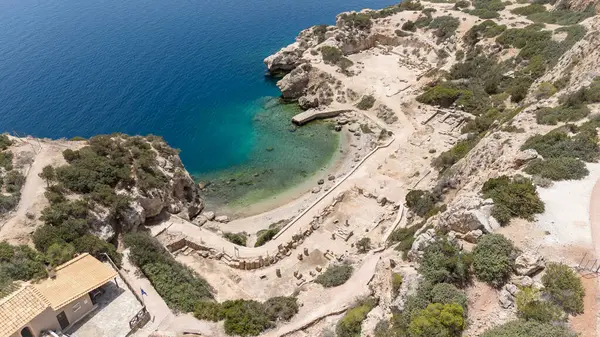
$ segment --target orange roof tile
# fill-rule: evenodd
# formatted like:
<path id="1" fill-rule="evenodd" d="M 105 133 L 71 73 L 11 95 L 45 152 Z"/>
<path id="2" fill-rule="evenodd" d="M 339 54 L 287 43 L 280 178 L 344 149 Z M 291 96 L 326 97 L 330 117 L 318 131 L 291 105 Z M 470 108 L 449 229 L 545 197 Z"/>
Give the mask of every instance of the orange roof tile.
<path id="1" fill-rule="evenodd" d="M 32 286 L 25 286 L 12 293 L 0 300 L 0 337 L 8 337 L 16 332 L 41 313 L 48 308 L 50 304 L 39 291 L 39 290 Z"/>
<path id="2" fill-rule="evenodd" d="M 109 281 L 117 276 L 117 272 L 112 268 L 101 262 L 92 256 L 86 253 L 79 256 L 56 268 L 56 277 L 45 280 L 35 286 L 48 301 L 53 309 L 57 310 L 87 293 L 105 284 Z"/>

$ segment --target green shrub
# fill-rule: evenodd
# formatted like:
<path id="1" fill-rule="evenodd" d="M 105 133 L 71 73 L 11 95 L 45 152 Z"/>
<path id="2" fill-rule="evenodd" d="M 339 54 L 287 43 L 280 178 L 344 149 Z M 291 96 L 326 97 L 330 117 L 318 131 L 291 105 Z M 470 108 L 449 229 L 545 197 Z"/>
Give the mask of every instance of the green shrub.
<path id="1" fill-rule="evenodd" d="M 225 319 L 225 331 L 228 335 L 245 336 L 255 336 L 275 325 L 271 322 L 261 303 L 253 300 L 234 300 L 221 303 L 222 314 Z"/>
<path id="2" fill-rule="evenodd" d="M 346 313 L 342 318 L 336 325 L 336 336 L 341 337 L 353 337 L 361 335 L 361 328 L 362 322 L 366 319 L 367 315 L 377 304 L 377 300 L 373 298 L 369 298 L 364 300 L 360 301 L 351 308 Z"/>
<path id="3" fill-rule="evenodd" d="M 406 260 L 408 251 L 410 250 L 415 239 L 414 234 L 415 236 L 416 231 L 421 228 L 424 223 L 424 221 L 415 225 L 408 227 L 404 227 L 398 228 L 392 232 L 388 238 L 388 243 L 391 244 L 400 243 L 395 249 L 402 252 L 402 258 Z"/>
<path id="4" fill-rule="evenodd" d="M 52 266 L 57 266 L 62 264 L 70 260 L 74 257 L 75 253 L 75 248 L 72 244 L 66 243 L 63 244 L 59 243 L 54 243 L 46 250 L 46 259 L 48 263 Z"/>
<path id="5" fill-rule="evenodd" d="M 577 24 L 586 19 L 594 15 L 594 10 L 592 5 L 587 10 L 583 11 L 573 11 L 564 9 L 560 9 L 551 11 L 542 11 L 531 13 L 527 18 L 534 22 L 539 23 L 555 24 L 567 26 Z"/>
<path id="6" fill-rule="evenodd" d="M 449 150 L 442 153 L 433 161 L 433 166 L 441 172 L 443 172 L 451 167 L 461 159 L 465 157 L 471 149 L 476 146 L 480 139 L 479 137 L 472 137 L 459 141 L 451 148 Z"/>
<path id="7" fill-rule="evenodd" d="M 540 83 L 535 93 L 535 97 L 539 100 L 548 98 L 552 96 L 557 92 L 557 88 L 552 83 L 548 82 L 543 82 L 541 83 Z"/>
<path id="8" fill-rule="evenodd" d="M 454 6 L 455 11 L 456 10 L 458 10 L 470 7 L 471 3 L 469 1 L 465 0 L 457 0 Z"/>
<path id="9" fill-rule="evenodd" d="M 420 311 L 413 317 L 409 325 L 409 333 L 410 337 L 450 336 L 461 336 L 462 331 L 466 326 L 466 321 L 463 316 L 464 312 L 463 308 L 457 304 L 449 304 L 433 303 L 428 305 L 426 309 Z"/>
<path id="10" fill-rule="evenodd" d="M 102 260 L 105 258 L 103 254 L 107 254 L 116 265 L 120 267 L 122 263 L 122 255 L 116 251 L 116 249 L 114 245 L 101 239 L 94 235 L 88 234 L 76 239 L 73 243 L 77 252 L 80 253 L 88 253 L 98 259 Z"/>
<path id="11" fill-rule="evenodd" d="M 403 283 L 403 278 L 402 274 L 398 273 L 392 273 L 392 293 L 393 297 L 399 296 L 398 295 L 400 290 Z"/>
<path id="12" fill-rule="evenodd" d="M 13 163 L 12 165 L 13 157 L 14 157 L 12 152 L 8 151 L 3 151 L 5 152 L 0 152 L 0 167 L 6 168 L 5 169 L 5 170 L 9 171 L 13 169 Z"/>
<path id="13" fill-rule="evenodd" d="M 319 50 L 321 51 L 323 59 L 326 64 L 339 66 L 344 72 L 348 68 L 353 65 L 353 62 L 345 57 L 341 51 L 337 47 L 329 46 L 322 46 Z"/>
<path id="14" fill-rule="evenodd" d="M 286 321 L 290 320 L 293 316 L 297 314 L 299 310 L 299 307 L 297 302 L 297 298 L 291 297 L 280 296 L 278 297 L 274 297 L 269 299 L 262 304 L 270 320 L 274 322 L 281 321 Z"/>
<path id="15" fill-rule="evenodd" d="M 247 239 L 247 235 L 244 233 L 233 233 L 227 232 L 223 234 L 224 238 L 233 243 L 240 246 L 246 246 Z"/>
<path id="16" fill-rule="evenodd" d="M 489 130 L 496 120 L 498 120 L 501 114 L 497 109 L 490 109 L 489 111 L 481 115 L 476 117 L 475 119 L 469 120 L 461 130 L 462 133 L 467 133 L 482 134 Z"/>
<path id="17" fill-rule="evenodd" d="M 255 244 L 255 247 L 259 247 L 263 245 L 267 242 L 273 239 L 274 236 L 279 232 L 279 228 L 275 227 L 277 228 L 271 228 L 262 232 L 263 233 L 259 232 L 258 235 L 257 240 Z"/>
<path id="18" fill-rule="evenodd" d="M 470 268 L 473 260 L 471 254 L 463 251 L 456 242 L 449 240 L 446 236 L 438 238 L 424 249 L 424 254 L 420 261 L 420 265 L 418 269 L 425 281 L 432 284 L 443 283 L 451 283 L 459 286 L 463 286 L 469 283 L 471 278 L 470 272 Z"/>
<path id="19" fill-rule="evenodd" d="M 18 205 L 20 197 L 18 194 L 6 195 L 0 193 L 0 214 L 2 214 L 7 213 L 13 210 Z"/>
<path id="20" fill-rule="evenodd" d="M 546 159 L 566 157 L 578 158 L 586 162 L 594 162 L 598 160 L 599 156 L 599 149 L 597 144 L 598 140 L 594 130 L 583 126 L 579 130 L 574 131 L 579 131 L 575 136 L 570 137 L 565 128 L 558 128 L 549 132 L 544 135 L 536 135 L 528 139 L 521 148 L 523 149 L 533 149 Z"/>
<path id="21" fill-rule="evenodd" d="M 587 176 L 589 172 L 585 165 L 585 163 L 576 158 L 562 157 L 560 158 L 551 158 L 544 160 L 540 159 L 536 159 L 530 162 L 525 169 L 525 172 L 532 175 L 538 175 L 542 177 L 556 181 L 563 180 L 580 180 Z"/>
<path id="22" fill-rule="evenodd" d="M 530 4 L 530 5 L 514 8 L 516 9 L 511 10 L 511 13 L 517 15 L 527 16 L 536 13 L 545 12 L 546 10 L 545 6 L 542 4 Z"/>
<path id="23" fill-rule="evenodd" d="M 480 337 L 550 337 L 548 336 L 557 337 L 576 337 L 577 335 L 565 326 L 546 323 L 542 323 L 534 321 L 515 320 L 490 329 L 484 332 Z"/>
<path id="24" fill-rule="evenodd" d="M 578 275 L 568 265 L 554 263 L 550 263 L 546 268 L 545 273 L 542 278 L 542 282 L 544 286 L 544 293 L 548 295 L 555 303 L 562 307 L 564 311 L 570 314 L 575 315 L 583 313 L 584 309 L 583 298 L 584 300 L 585 292 L 582 283 Z"/>
<path id="25" fill-rule="evenodd" d="M 225 328 L 227 333 L 233 335 L 246 336 L 257 335 L 269 328 L 274 326 L 275 322 L 282 320 L 286 321 L 292 318 L 298 312 L 299 308 L 296 297 L 275 297 L 261 303 L 251 300 L 241 300 L 227 301 L 220 303 L 209 301 L 201 301 L 197 303 L 194 308 L 194 316 L 201 320 L 207 320 L 216 322 L 221 320 L 225 320 Z"/>
<path id="26" fill-rule="evenodd" d="M 473 269 L 474 273 L 478 279 L 495 287 L 499 287 L 505 284 L 511 274 L 516 256 L 516 250 L 512 242 L 500 234 L 488 234 L 479 239 L 478 243 L 473 252 Z"/>
<path id="27" fill-rule="evenodd" d="M 144 233 L 134 233 L 125 235 L 125 244 L 130 250 L 129 257 L 132 263 L 138 266 L 170 308 L 183 312 L 190 312 L 194 310 L 196 304 L 202 301 L 212 298 L 211 289 L 210 285 L 193 271 L 175 260 L 163 247 L 157 240 Z"/>
<path id="28" fill-rule="evenodd" d="M 4 178 L 4 182 L 5 188 L 8 193 L 19 193 L 22 187 L 25 183 L 26 179 L 20 172 L 16 171 L 12 170 L 14 171 L 9 171 Z"/>
<path id="29" fill-rule="evenodd" d="M 494 203 L 492 214 L 501 225 L 506 225 L 514 217 L 522 218 L 531 221 L 535 214 L 543 213 L 545 209 L 544 204 L 539 197 L 535 187 L 530 179 L 522 178 L 514 178 L 512 179 L 507 176 L 500 176 L 502 177 L 489 179 L 482 187 L 482 192 L 484 197 L 493 199 Z"/>
<path id="30" fill-rule="evenodd" d="M 2 151 L 6 149 L 13 144 L 12 143 L 12 142 L 6 134 L 0 134 L 0 151 Z"/>
<path id="31" fill-rule="evenodd" d="M 531 287 L 524 287 L 516 294 L 517 313 L 518 317 L 525 320 L 534 320 L 543 323 L 558 323 L 566 321 L 567 317 L 560 307 L 548 301 L 542 300 L 540 292 L 537 288 Z"/>
<path id="32" fill-rule="evenodd" d="M 474 94 L 470 90 L 458 89 L 446 83 L 442 83 L 442 84 L 434 86 L 423 93 L 416 98 L 418 102 L 430 105 L 435 105 L 447 108 L 451 106 L 461 98 L 467 99 Z"/>
<path id="33" fill-rule="evenodd" d="M 465 292 L 460 290 L 455 286 L 451 284 L 445 283 L 436 284 L 431 290 L 430 297 L 431 303 L 452 304 L 459 304 L 463 309 L 465 314 L 464 315 L 465 319 L 467 317 L 467 313 L 468 301 Z"/>
<path id="34" fill-rule="evenodd" d="M 472 47 L 476 45 L 480 41 L 484 38 L 491 38 L 499 35 L 508 28 L 506 25 L 498 25 L 495 21 L 491 20 L 486 20 L 481 23 L 473 26 L 467 31 L 463 37 L 464 42 L 468 45 Z"/>
<path id="35" fill-rule="evenodd" d="M 490 19 L 499 17 L 499 11 L 504 10 L 505 6 L 502 1 L 498 0 L 473 0 L 472 2 L 475 9 L 473 10 L 466 10 L 464 11 L 473 15 L 477 16 L 482 19 Z"/>
<path id="36" fill-rule="evenodd" d="M 560 122 L 571 122 L 578 121 L 586 117 L 590 114 L 590 111 L 586 105 L 572 106 L 567 106 L 561 105 L 554 108 L 550 108 L 546 107 L 540 109 L 536 111 L 536 119 L 538 124 L 555 125 Z"/>
<path id="37" fill-rule="evenodd" d="M 405 198 L 407 208 L 412 211 L 419 216 L 423 217 L 434 208 L 436 204 L 439 200 L 435 195 L 428 191 L 418 190 L 412 190 L 408 192 Z"/>
<path id="38" fill-rule="evenodd" d="M 327 288 L 339 286 L 343 284 L 351 277 L 354 270 L 352 266 L 344 263 L 345 264 L 333 265 L 328 267 L 326 271 L 319 275 L 317 277 L 314 282 L 322 285 L 322 286 Z"/>
<path id="39" fill-rule="evenodd" d="M 6 291 L 12 284 L 12 282 L 17 280 L 24 281 L 34 280 L 46 277 L 46 271 L 44 261 L 44 256 L 38 252 L 25 245 L 14 246 L 4 242 L 2 244 L 2 258 L 0 261 L 0 281 L 5 289 Z"/>
<path id="40" fill-rule="evenodd" d="M 568 106 L 573 106 L 577 107 L 583 104 L 600 103 L 600 77 L 595 79 L 589 86 L 583 87 L 576 91 L 561 98 L 560 102 Z"/>
<path id="41" fill-rule="evenodd" d="M 375 99 L 373 96 L 369 95 L 366 95 L 361 98 L 361 100 L 356 105 L 357 108 L 361 110 L 367 110 L 371 109 L 374 105 L 376 100 Z"/>
<path id="42" fill-rule="evenodd" d="M 437 42 L 440 43 L 446 40 L 455 34 L 456 31 L 460 24 L 459 19 L 452 16 L 439 16 L 434 18 L 429 25 L 429 28 L 435 29 L 434 34 L 437 38 Z"/>
<path id="43" fill-rule="evenodd" d="M 401 27 L 401 29 L 405 31 L 415 32 L 417 28 L 414 22 L 410 20 L 407 20 Z"/>
<path id="44" fill-rule="evenodd" d="M 350 28 L 361 30 L 369 30 L 372 26 L 372 21 L 370 13 L 359 13 L 353 12 L 355 13 L 347 13 L 341 15 L 341 20 L 344 25 Z"/>
<path id="45" fill-rule="evenodd" d="M 356 246 L 359 253 L 364 253 L 368 252 L 371 248 L 371 239 L 367 237 L 364 237 L 362 238 L 356 242 Z"/>

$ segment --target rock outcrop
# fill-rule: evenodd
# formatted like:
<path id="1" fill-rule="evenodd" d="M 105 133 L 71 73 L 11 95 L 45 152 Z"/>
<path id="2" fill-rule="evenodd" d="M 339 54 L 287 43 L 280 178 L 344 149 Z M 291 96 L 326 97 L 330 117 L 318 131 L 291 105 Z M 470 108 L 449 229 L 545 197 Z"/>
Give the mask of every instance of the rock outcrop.
<path id="1" fill-rule="evenodd" d="M 539 272 L 545 268 L 545 260 L 543 256 L 532 252 L 525 252 L 520 255 L 516 258 L 514 268 L 517 275 L 528 276 L 534 275 Z"/>
<path id="2" fill-rule="evenodd" d="M 476 238 L 482 235 L 481 231 L 486 232 L 493 232 L 501 226 L 498 223 L 491 215 L 491 210 L 493 206 L 493 202 L 491 199 L 483 200 L 479 197 L 475 195 L 463 195 L 456 199 L 440 217 L 439 222 L 440 228 L 462 234 L 472 233 L 468 236 Z M 471 233 L 476 231 L 480 232 Z"/>

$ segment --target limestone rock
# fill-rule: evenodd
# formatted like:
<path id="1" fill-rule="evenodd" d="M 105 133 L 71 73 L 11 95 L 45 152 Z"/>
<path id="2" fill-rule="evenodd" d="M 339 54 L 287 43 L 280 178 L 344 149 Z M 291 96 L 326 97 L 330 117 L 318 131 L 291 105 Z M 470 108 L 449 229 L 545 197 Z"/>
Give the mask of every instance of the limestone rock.
<path id="1" fill-rule="evenodd" d="M 206 216 L 202 215 L 201 215 L 197 217 L 192 222 L 198 226 L 202 226 L 206 223 L 208 222 L 208 218 Z"/>
<path id="2" fill-rule="evenodd" d="M 492 232 L 499 227 L 498 223 L 491 216 L 491 210 L 493 203 L 492 199 L 484 200 L 475 195 L 464 195 L 457 198 L 457 200 L 440 216 L 439 225 L 442 228 L 464 234 L 477 230 L 481 230 L 485 232 Z M 478 233 L 471 233 L 475 235 Z"/>
<path id="3" fill-rule="evenodd" d="M 283 48 L 274 54 L 267 57 L 264 61 L 265 64 L 270 73 L 273 74 L 292 71 L 300 62 L 302 55 L 306 49 L 302 47 L 299 42 L 295 42 Z"/>
<path id="4" fill-rule="evenodd" d="M 502 307 L 502 308 L 507 309 L 514 307 L 515 303 L 515 298 L 508 290 L 504 289 L 502 289 L 499 294 L 499 299 L 498 297 L 499 302 Z"/>
<path id="5" fill-rule="evenodd" d="M 410 250 L 407 255 L 410 261 L 415 261 L 419 259 L 423 254 L 423 250 L 430 244 L 435 241 L 435 229 L 428 229 L 428 230 L 416 236 L 416 237 L 412 245 Z"/>
<path id="6" fill-rule="evenodd" d="M 204 212 L 203 214 L 207 219 L 207 220 L 211 221 L 215 219 L 215 213 L 212 211 L 206 211 L 208 212 Z"/>
<path id="7" fill-rule="evenodd" d="M 514 268 L 517 275 L 521 275 L 530 276 L 535 274 L 545 268 L 545 262 L 544 257 L 538 254 L 531 252 L 526 252 L 519 255 L 516 259 Z"/>
<path id="8" fill-rule="evenodd" d="M 129 207 L 120 213 L 120 217 L 119 221 L 122 229 L 125 232 L 129 232 L 137 230 L 138 226 L 144 223 L 146 218 L 144 209 L 139 202 L 134 202 L 129 205 Z"/>
<path id="9" fill-rule="evenodd" d="M 515 165 L 519 167 L 532 160 L 538 158 L 538 154 L 536 150 L 532 149 L 528 149 L 518 152 L 515 158 Z"/>
<path id="10" fill-rule="evenodd" d="M 298 99 L 305 94 L 307 89 L 310 78 L 309 74 L 312 68 L 311 64 L 304 64 L 296 68 L 277 82 L 277 85 L 281 91 L 283 99 Z"/>
<path id="11" fill-rule="evenodd" d="M 229 221 L 229 217 L 225 215 L 223 215 L 215 217 L 215 221 L 217 222 L 224 223 L 228 223 Z"/>

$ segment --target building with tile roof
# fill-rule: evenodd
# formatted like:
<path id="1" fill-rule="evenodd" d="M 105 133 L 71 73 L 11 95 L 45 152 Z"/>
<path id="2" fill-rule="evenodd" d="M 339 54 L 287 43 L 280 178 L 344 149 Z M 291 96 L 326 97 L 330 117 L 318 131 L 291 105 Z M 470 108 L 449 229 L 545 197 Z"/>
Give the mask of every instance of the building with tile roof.
<path id="1" fill-rule="evenodd" d="M 82 254 L 55 269 L 55 275 L 39 283 L 24 286 L 0 300 L 0 337 L 41 337 L 45 331 L 64 331 L 83 318 L 95 308 L 95 298 L 96 290 L 109 282 L 117 276 L 117 271 L 88 254 Z"/>

